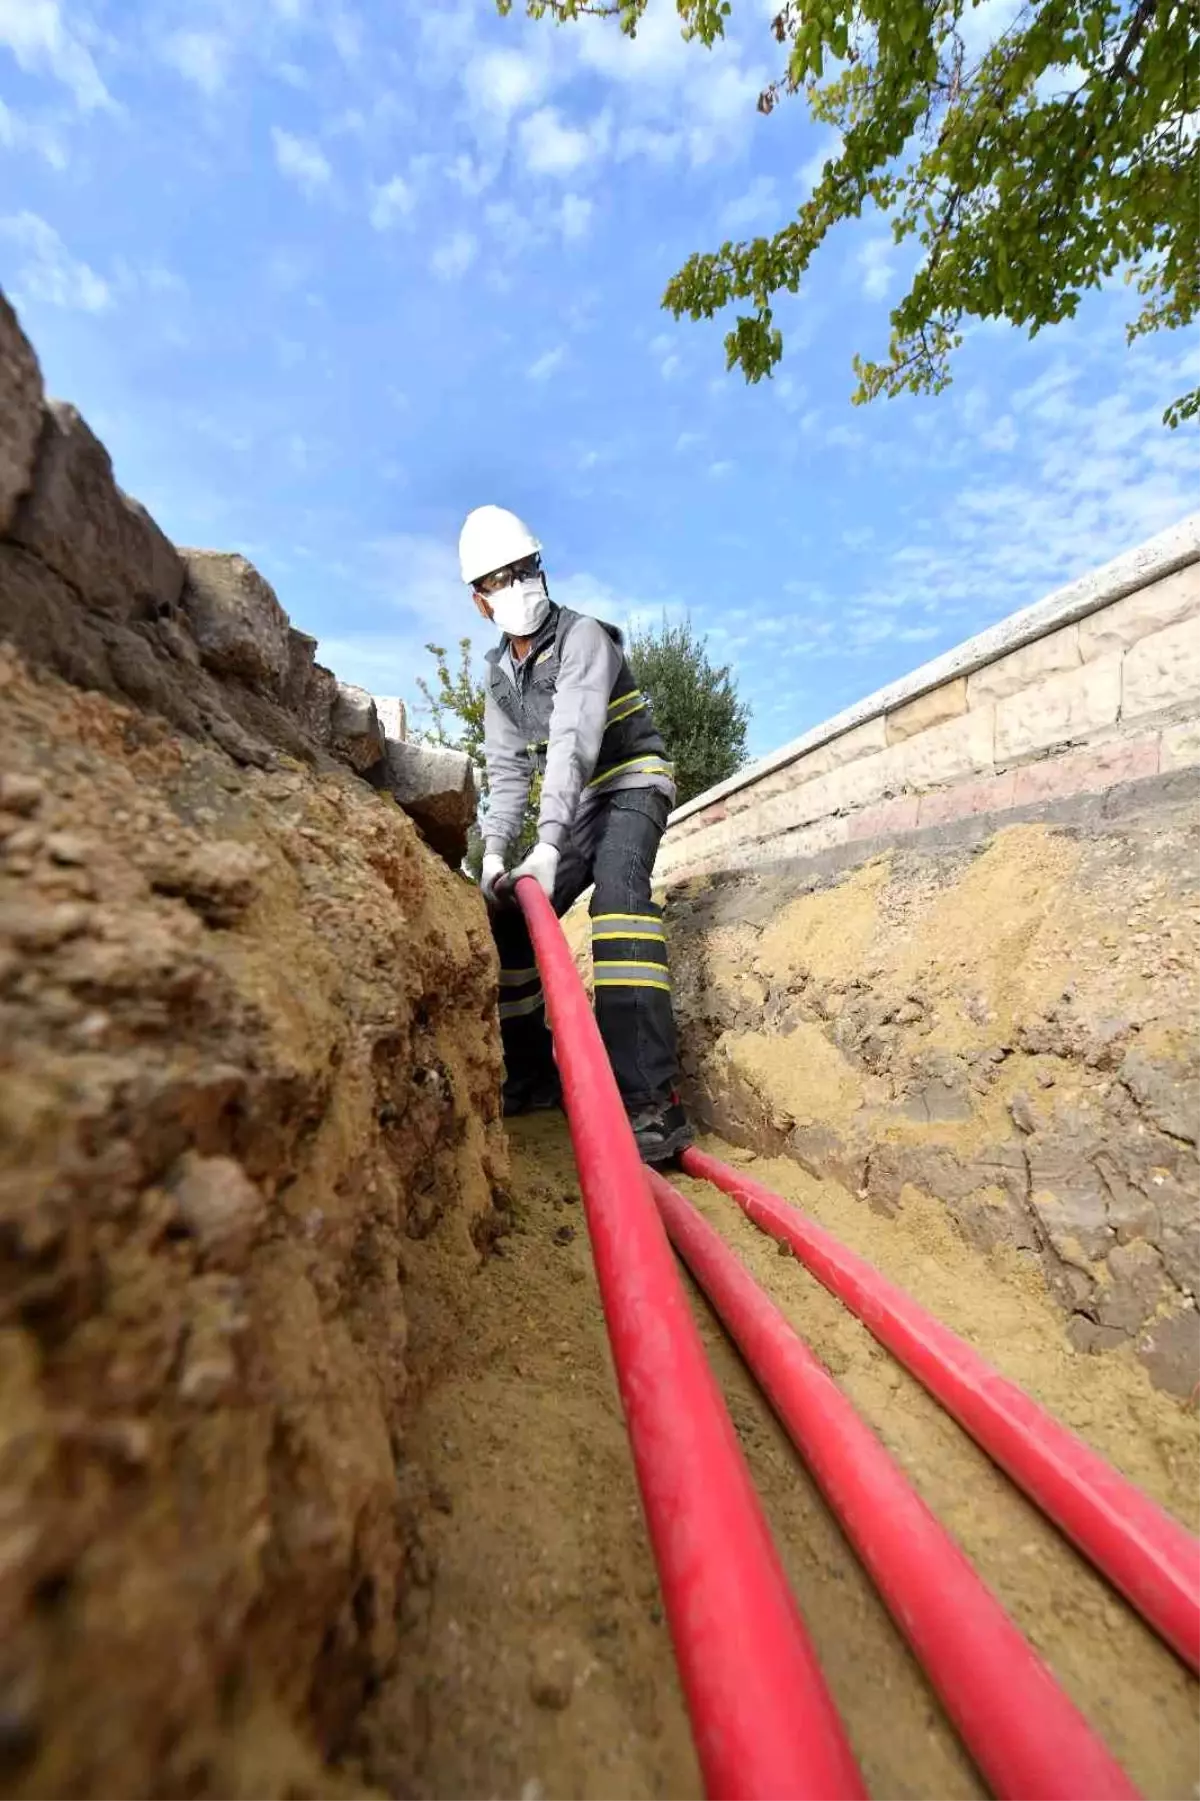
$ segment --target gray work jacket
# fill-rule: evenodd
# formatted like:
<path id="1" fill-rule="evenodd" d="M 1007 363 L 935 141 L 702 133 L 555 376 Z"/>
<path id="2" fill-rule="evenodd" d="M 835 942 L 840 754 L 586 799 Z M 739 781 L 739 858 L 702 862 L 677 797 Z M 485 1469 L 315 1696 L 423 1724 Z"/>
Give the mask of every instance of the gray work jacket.
<path id="1" fill-rule="evenodd" d="M 672 770 L 647 697 L 638 690 L 624 653 L 618 629 L 554 604 L 524 660 L 514 661 L 507 637 L 486 656 L 484 746 L 490 796 L 484 826 L 486 851 L 503 855 L 521 830 L 534 769 L 543 772 L 538 837 L 561 850 L 570 834 L 587 837 L 587 827 L 612 791 L 637 787 L 653 788 L 674 801 Z"/>

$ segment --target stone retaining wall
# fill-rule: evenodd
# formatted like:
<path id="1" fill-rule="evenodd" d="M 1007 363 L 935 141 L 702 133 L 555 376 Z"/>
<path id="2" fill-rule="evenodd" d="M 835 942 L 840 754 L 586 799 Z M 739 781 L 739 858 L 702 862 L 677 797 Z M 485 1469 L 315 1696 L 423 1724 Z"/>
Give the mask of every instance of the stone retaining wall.
<path id="1" fill-rule="evenodd" d="M 40 366 L 8 302 L 0 291 L 0 639 L 12 644 L 32 667 L 51 670 L 78 687 L 103 692 L 163 718 L 193 738 L 215 744 L 242 766 L 269 767 L 287 756 L 319 768 L 324 761 L 347 765 L 373 788 L 392 795 L 436 851 L 456 867 L 464 857 L 477 803 L 475 776 L 467 756 L 407 743 L 403 704 L 375 699 L 316 662 L 317 639 L 293 627 L 268 581 L 240 554 L 174 547 L 145 510 L 118 487 L 107 451 L 73 407 L 44 397 Z"/>
<path id="2" fill-rule="evenodd" d="M 996 815 L 1200 764 L 1200 513 L 876 694 L 676 811 L 660 852 L 656 874 L 670 880 L 816 855 L 853 842 L 893 837 L 973 815 Z"/>

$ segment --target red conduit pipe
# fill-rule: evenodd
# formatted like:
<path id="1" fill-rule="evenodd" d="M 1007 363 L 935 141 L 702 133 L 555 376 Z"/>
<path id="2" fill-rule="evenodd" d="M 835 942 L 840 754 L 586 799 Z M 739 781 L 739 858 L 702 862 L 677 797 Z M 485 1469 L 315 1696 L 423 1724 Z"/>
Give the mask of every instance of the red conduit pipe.
<path id="1" fill-rule="evenodd" d="M 602 1302 L 654 1556 L 707 1794 L 769 1801 L 803 1797 L 816 1801 L 865 1797 L 867 1792 L 777 1555 L 718 1386 L 709 1368 L 584 989 L 553 911 L 535 881 L 525 878 L 516 884 L 545 991 Z"/>
<path id="2" fill-rule="evenodd" d="M 852 1311 L 1109 1580 L 1188 1665 L 1200 1670 L 1200 1544 L 1183 1526 L 900 1289 L 798 1209 L 747 1176 L 692 1148 L 680 1160 L 687 1174 L 710 1181 L 732 1197 L 757 1226 L 790 1245 L 807 1268 Z"/>
<path id="3" fill-rule="evenodd" d="M 995 1796 L 1005 1801 L 1089 1801 L 1138 1795 L 1125 1773 L 1058 1684 L 957 1545 L 819 1362 L 719 1235 L 673 1187 L 653 1173 L 650 1187 L 671 1240 L 719 1315 L 805 1461 Z"/>

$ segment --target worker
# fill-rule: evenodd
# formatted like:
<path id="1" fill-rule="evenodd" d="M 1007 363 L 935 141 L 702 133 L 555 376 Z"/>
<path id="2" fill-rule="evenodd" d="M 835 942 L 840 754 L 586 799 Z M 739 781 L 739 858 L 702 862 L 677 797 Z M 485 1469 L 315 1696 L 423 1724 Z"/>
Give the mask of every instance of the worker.
<path id="1" fill-rule="evenodd" d="M 542 565 L 541 544 L 517 515 L 491 504 L 470 513 L 460 533 L 460 569 L 480 613 L 503 633 L 486 658 L 484 744 L 489 790 L 481 881 L 500 957 L 500 1017 L 505 1065 L 504 1106 L 506 1116 L 561 1104 L 561 1092 L 530 935 L 505 878 L 507 857 L 524 824 L 535 770 L 542 777 L 536 844 L 511 872 L 511 881 L 532 876 L 561 917 L 590 884 L 596 1018 L 641 1156 L 648 1164 L 669 1164 L 692 1138 L 678 1095 L 678 1054 L 663 916 L 651 897 L 651 873 L 676 790 L 648 697 L 638 690 L 616 628 L 552 602 Z"/>

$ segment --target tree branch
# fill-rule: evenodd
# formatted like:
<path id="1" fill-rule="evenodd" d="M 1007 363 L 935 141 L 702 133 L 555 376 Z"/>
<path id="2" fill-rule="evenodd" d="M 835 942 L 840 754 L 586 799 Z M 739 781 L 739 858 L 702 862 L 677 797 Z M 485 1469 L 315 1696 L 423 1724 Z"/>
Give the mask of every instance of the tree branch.
<path id="1" fill-rule="evenodd" d="M 1132 79 L 1129 63 L 1149 23 L 1157 9 L 1158 0 L 1140 0 L 1127 34 L 1115 60 L 1111 73 L 1113 79 Z"/>

